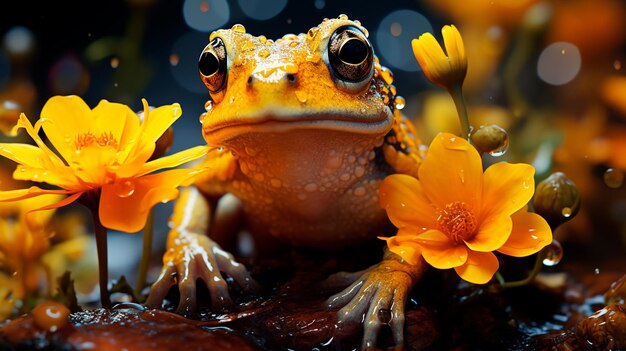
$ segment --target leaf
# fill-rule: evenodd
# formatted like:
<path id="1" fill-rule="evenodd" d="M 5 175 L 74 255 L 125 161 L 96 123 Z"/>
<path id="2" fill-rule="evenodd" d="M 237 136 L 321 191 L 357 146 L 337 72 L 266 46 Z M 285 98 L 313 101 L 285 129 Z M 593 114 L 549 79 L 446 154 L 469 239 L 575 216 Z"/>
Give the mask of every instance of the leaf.
<path id="1" fill-rule="evenodd" d="M 58 284 L 57 293 L 54 297 L 55 300 L 65 305 L 69 308 L 72 313 L 82 311 L 82 309 L 79 305 L 77 301 L 76 293 L 74 285 L 74 281 L 71 277 L 71 271 L 65 271 L 57 280 Z"/>

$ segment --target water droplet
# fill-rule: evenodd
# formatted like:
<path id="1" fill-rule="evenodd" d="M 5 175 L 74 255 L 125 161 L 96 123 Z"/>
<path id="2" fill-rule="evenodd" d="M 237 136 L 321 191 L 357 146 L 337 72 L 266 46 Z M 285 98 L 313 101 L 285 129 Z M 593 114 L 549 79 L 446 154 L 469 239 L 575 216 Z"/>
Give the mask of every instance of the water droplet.
<path id="1" fill-rule="evenodd" d="M 618 188 L 622 186 L 624 178 L 624 176 L 623 172 L 617 169 L 610 168 L 605 171 L 605 172 L 603 176 L 604 182 L 608 187 L 613 188 Z"/>
<path id="2" fill-rule="evenodd" d="M 464 169 L 461 169 L 459 173 L 459 177 L 461 181 L 462 184 L 466 183 L 465 182 L 465 176 Z"/>
<path id="3" fill-rule="evenodd" d="M 318 33 L 319 29 L 318 27 L 313 27 L 307 32 L 307 36 L 309 39 L 313 39 L 317 33 Z"/>
<path id="4" fill-rule="evenodd" d="M 241 24 L 236 24 L 231 27 L 231 29 L 232 31 L 242 33 L 246 33 L 246 31 L 245 27 Z"/>
<path id="5" fill-rule="evenodd" d="M 270 55 L 270 51 L 267 49 L 264 48 L 260 50 L 259 51 L 257 55 L 261 58 L 266 58 Z"/>
<path id="6" fill-rule="evenodd" d="M 558 241 L 554 240 L 546 248 L 546 255 L 542 263 L 546 266 L 554 266 L 560 262 L 563 256 L 563 250 L 561 245 Z"/>
<path id="7" fill-rule="evenodd" d="M 595 268 L 594 270 L 594 274 L 599 275 L 600 273 L 600 269 L 599 268 Z"/>
<path id="8" fill-rule="evenodd" d="M 405 103 L 406 103 L 404 98 L 400 96 L 396 96 L 394 100 L 395 107 L 397 110 L 401 110 L 405 107 Z"/>
<path id="9" fill-rule="evenodd" d="M 212 100 L 208 100 L 205 104 L 204 107 L 206 112 L 211 112 L 212 110 L 213 104 Z"/>
<path id="10" fill-rule="evenodd" d="M 123 198 L 131 196 L 134 193 L 135 189 L 135 185 L 133 181 L 129 180 L 125 180 L 125 181 L 117 183 L 115 186 L 115 192 L 118 196 Z"/>
<path id="11" fill-rule="evenodd" d="M 563 217 L 568 218 L 571 216 L 572 212 L 571 208 L 567 207 L 564 207 L 561 212 L 563 216 Z"/>
<path id="12" fill-rule="evenodd" d="M 387 67 L 383 66 L 381 68 L 381 76 L 385 83 L 389 85 L 393 83 L 394 77 L 392 72 Z"/>
<path id="13" fill-rule="evenodd" d="M 508 150 L 509 142 L 508 134 L 505 131 L 505 137 L 501 140 L 501 144 L 499 146 L 492 150 L 488 152 L 490 155 L 496 157 L 504 155 L 507 151 Z"/>
<path id="14" fill-rule="evenodd" d="M 306 102 L 308 97 L 308 93 L 302 90 L 295 90 L 295 95 L 299 102 L 304 103 Z"/>
<path id="15" fill-rule="evenodd" d="M 199 117 L 199 120 L 200 124 L 203 124 L 203 122 L 206 116 L 206 113 L 202 113 Z"/>
<path id="16" fill-rule="evenodd" d="M 343 20 L 347 20 L 349 19 L 347 15 L 345 14 L 340 14 L 338 17 L 338 19 Z"/>

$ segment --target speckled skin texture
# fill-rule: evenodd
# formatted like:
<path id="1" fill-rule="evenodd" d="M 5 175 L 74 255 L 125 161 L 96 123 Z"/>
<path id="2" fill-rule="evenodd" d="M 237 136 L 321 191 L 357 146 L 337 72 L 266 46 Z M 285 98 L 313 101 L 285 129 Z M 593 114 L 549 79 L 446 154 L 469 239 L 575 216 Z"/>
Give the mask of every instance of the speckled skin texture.
<path id="1" fill-rule="evenodd" d="M 232 305 L 220 271 L 232 276 L 244 289 L 253 289 L 254 281 L 234 258 L 205 236 L 208 232 L 221 245 L 243 228 L 256 237 L 273 237 L 300 247 L 330 250 L 360 244 L 384 234 L 390 225 L 385 212 L 378 202 L 378 186 L 387 174 L 399 172 L 416 175 L 424 152 L 414 135 L 411 123 L 399 114 L 405 100 L 396 95 L 392 73 L 380 65 L 373 52 L 368 55 L 370 65 L 364 78 L 354 82 L 340 77 L 329 61 L 329 43 L 342 28 L 350 25 L 366 42 L 367 30 L 358 22 L 341 15 L 338 19 L 326 19 L 319 25 L 300 35 L 287 35 L 275 41 L 247 34 L 241 25 L 211 33 L 210 40 L 221 39 L 226 52 L 223 81 L 213 76 L 200 75 L 210 91 L 211 97 L 201 118 L 204 138 L 213 147 L 205 162 L 210 171 L 196 182 L 195 190 L 185 190 L 174 209 L 162 274 L 152 288 L 148 304 L 158 306 L 171 286 L 177 283 L 182 294 L 178 312 L 187 313 L 195 308 L 195 281 L 200 278 L 207 282 L 214 307 L 227 307 Z M 339 313 L 339 320 L 361 322 L 365 313 L 373 323 L 366 323 L 363 350 L 374 346 L 379 327 L 378 308 L 389 308 L 397 317 L 392 325 L 396 342 L 402 342 L 404 298 L 423 271 L 423 267 L 410 266 L 394 254 L 386 253 L 382 263 L 358 275 L 336 276 L 333 281 L 343 281 L 347 289 L 329 300 L 329 307 L 344 307 Z M 215 205 L 223 194 L 229 194 L 229 211 L 217 209 L 208 229 L 208 205 Z M 365 298 L 360 298 L 359 286 L 372 286 Z M 370 294 L 380 291 L 374 299 Z"/>

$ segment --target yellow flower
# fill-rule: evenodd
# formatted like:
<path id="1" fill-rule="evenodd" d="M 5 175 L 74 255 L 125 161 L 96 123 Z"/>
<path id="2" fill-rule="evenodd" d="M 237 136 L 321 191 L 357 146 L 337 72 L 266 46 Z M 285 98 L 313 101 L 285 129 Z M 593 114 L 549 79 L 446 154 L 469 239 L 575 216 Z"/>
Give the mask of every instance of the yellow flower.
<path id="1" fill-rule="evenodd" d="M 449 90 L 462 84 L 467 72 L 467 61 L 463 41 L 459 32 L 454 25 L 447 25 L 442 28 L 442 33 L 447 54 L 443 50 L 440 45 L 431 33 L 424 33 L 417 39 L 412 39 L 412 48 L 415 56 L 428 80 Z"/>
<path id="2" fill-rule="evenodd" d="M 177 186 L 190 184 L 200 169 L 177 169 L 152 173 L 165 168 L 172 168 L 201 157 L 206 153 L 206 147 L 200 146 L 188 149 L 172 155 L 149 161 L 158 139 L 182 114 L 179 104 L 168 105 L 149 110 L 147 102 L 143 99 L 144 115 L 143 122 L 128 106 L 103 100 L 92 110 L 79 96 L 56 96 L 49 99 L 42 110 L 40 119 L 33 126 L 23 113 L 20 117 L 15 129 L 24 128 L 36 144 L 0 143 L 0 155 L 15 161 L 18 165 L 14 175 L 15 179 L 43 182 L 60 187 L 60 190 L 49 190 L 36 187 L 0 192 L 0 201 L 17 200 L 47 194 L 64 194 L 69 196 L 63 200 L 45 208 L 53 208 L 66 205 L 78 199 L 84 194 L 95 194 L 99 201 L 96 205 L 102 225 L 110 229 L 132 232 L 140 230 L 145 224 L 149 210 L 157 203 L 174 199 L 178 194 Z M 38 135 L 41 128 L 57 153 L 53 152 Z"/>
<path id="3" fill-rule="evenodd" d="M 394 225 L 399 228 L 397 235 L 386 239 L 389 249 L 410 263 L 417 263 L 421 255 L 433 267 L 441 269 L 454 268 L 461 278 L 472 283 L 483 284 L 489 281 L 498 269 L 499 263 L 493 251 L 516 257 L 527 256 L 537 252 L 552 241 L 551 229 L 544 219 L 535 213 L 526 212 L 525 207 L 534 192 L 534 168 L 527 164 L 511 164 L 504 162 L 494 164 L 483 173 L 481 159 L 478 153 L 466 140 L 448 133 L 442 133 L 435 137 L 419 170 L 419 180 L 407 175 L 397 174 L 386 177 L 380 188 L 380 202 Z"/>

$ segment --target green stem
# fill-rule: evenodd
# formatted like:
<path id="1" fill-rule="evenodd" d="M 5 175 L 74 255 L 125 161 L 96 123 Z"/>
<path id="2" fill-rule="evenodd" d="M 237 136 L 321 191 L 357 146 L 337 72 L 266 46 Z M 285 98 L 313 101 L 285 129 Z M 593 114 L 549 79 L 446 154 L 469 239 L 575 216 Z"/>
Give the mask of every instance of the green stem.
<path id="1" fill-rule="evenodd" d="M 110 297 L 108 291 L 108 263 L 107 240 L 107 229 L 101 224 L 97 208 L 91 210 L 96 240 L 98 263 L 100 294 L 100 298 L 102 307 L 107 308 L 111 307 Z"/>
<path id="2" fill-rule="evenodd" d="M 469 141 L 470 137 L 470 127 L 469 118 L 467 110 L 462 91 L 462 84 L 457 84 L 449 88 L 448 92 L 452 98 L 455 104 L 459 119 L 461 127 L 461 136 Z"/>
<path id="3" fill-rule="evenodd" d="M 139 298 L 142 296 L 141 293 L 146 283 L 147 272 L 149 267 L 152 245 L 153 238 L 154 216 L 154 209 L 151 209 L 148 216 L 143 232 L 142 253 L 138 274 L 135 287 L 135 296 Z"/>
<path id="4" fill-rule="evenodd" d="M 516 281 L 508 282 L 504 282 L 501 276 L 498 278 L 502 287 L 507 288 L 523 286 L 532 282 L 540 271 L 543 264 L 543 261 L 547 253 L 544 247 L 537 255 L 535 263 L 533 268 L 529 275 L 524 279 Z"/>

